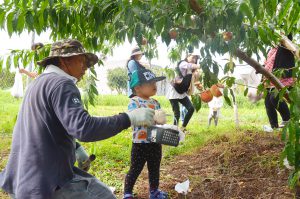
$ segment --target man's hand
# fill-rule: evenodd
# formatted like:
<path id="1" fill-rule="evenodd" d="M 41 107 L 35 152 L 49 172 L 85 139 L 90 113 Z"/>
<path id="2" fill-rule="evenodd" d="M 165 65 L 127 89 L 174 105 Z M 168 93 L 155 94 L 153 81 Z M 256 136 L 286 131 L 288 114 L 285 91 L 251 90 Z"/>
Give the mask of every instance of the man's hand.
<path id="1" fill-rule="evenodd" d="M 131 125 L 136 126 L 149 126 L 153 124 L 154 124 L 154 110 L 149 108 L 137 108 L 139 109 L 135 109 L 129 112 L 127 112 L 127 116 L 128 115 L 131 122 Z"/>
<path id="2" fill-rule="evenodd" d="M 78 167 L 83 170 L 87 172 L 88 172 L 89 168 L 90 170 L 91 162 L 95 160 L 96 156 L 93 154 L 91 155 L 90 155 L 88 159 L 86 161 L 82 162 L 78 162 Z"/>

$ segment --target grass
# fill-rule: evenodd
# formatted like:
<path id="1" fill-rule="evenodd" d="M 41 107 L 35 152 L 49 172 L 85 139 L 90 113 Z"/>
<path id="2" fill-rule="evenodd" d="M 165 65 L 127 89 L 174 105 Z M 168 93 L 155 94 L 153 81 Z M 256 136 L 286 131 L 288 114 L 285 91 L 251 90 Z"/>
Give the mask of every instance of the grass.
<path id="1" fill-rule="evenodd" d="M 267 117 L 262 102 L 254 105 L 250 103 L 242 96 L 237 96 L 238 108 L 240 126 L 239 129 L 236 128 L 234 120 L 233 108 L 226 105 L 221 110 L 221 116 L 218 127 L 207 127 L 207 116 L 209 111 L 206 104 L 203 105 L 200 111 L 194 114 L 188 126 L 190 133 L 186 136 L 186 140 L 177 147 L 173 147 L 163 146 L 163 153 L 164 159 L 172 158 L 174 156 L 185 153 L 193 153 L 195 149 L 204 145 L 207 141 L 215 138 L 222 134 L 233 135 L 247 129 L 260 129 L 262 125 L 267 123 Z M 110 186 L 116 187 L 118 193 L 122 192 L 123 183 L 123 179 L 129 168 L 130 162 L 131 138 L 131 129 L 127 129 L 118 135 L 106 140 L 90 143 L 82 143 L 89 153 L 95 154 L 98 157 L 92 165 L 90 172 L 102 181 Z M 7 153 L 9 152 L 11 140 L 11 135 L 18 110 L 22 100 L 14 99 L 9 92 L 0 90 L 0 134 L 1 138 L 0 145 L 1 154 L 0 163 L 0 170 L 4 169 L 7 159 Z M 107 116 L 120 113 L 127 110 L 128 98 L 125 96 L 99 96 L 94 107 L 90 107 L 89 111 L 91 115 L 103 116 Z M 156 99 L 160 102 L 162 107 L 169 114 L 173 114 L 168 100 L 163 96 L 156 97 Z M 168 123 L 172 123 L 172 118 L 168 116 Z"/>

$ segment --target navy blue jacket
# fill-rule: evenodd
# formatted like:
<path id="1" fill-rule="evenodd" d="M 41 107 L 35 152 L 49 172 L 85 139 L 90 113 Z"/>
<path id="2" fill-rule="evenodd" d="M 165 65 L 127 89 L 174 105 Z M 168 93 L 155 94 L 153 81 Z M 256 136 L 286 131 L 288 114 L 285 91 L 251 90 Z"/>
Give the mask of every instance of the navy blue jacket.
<path id="1" fill-rule="evenodd" d="M 112 117 L 91 117 L 87 111 L 82 106 L 80 93 L 73 81 L 63 76 L 52 73 L 40 75 L 29 87 L 24 98 L 13 133 L 13 139 L 9 159 L 6 167 L 0 175 L 0 187 L 7 192 L 15 194 L 16 198 L 21 199 L 47 199 L 51 197 L 57 187 L 61 187 L 68 181 L 72 179 L 75 160 L 74 143 L 75 138 L 81 141 L 88 142 L 106 139 L 115 135 L 130 126 L 130 121 L 127 114 L 123 113 Z"/>

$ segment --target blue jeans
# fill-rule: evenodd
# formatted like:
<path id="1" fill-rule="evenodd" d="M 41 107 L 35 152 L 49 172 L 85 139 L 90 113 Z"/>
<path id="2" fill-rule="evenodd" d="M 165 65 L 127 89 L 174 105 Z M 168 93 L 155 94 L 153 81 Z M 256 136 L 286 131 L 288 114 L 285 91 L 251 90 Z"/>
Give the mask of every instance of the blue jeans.
<path id="1" fill-rule="evenodd" d="M 62 187 L 56 191 L 55 192 L 52 198 L 53 199 L 117 199 L 111 191 L 105 184 L 101 182 L 96 178 L 82 171 L 82 172 L 78 171 L 76 175 L 75 173 L 73 179 L 68 182 Z M 13 194 L 9 194 L 11 198 L 16 199 Z"/>

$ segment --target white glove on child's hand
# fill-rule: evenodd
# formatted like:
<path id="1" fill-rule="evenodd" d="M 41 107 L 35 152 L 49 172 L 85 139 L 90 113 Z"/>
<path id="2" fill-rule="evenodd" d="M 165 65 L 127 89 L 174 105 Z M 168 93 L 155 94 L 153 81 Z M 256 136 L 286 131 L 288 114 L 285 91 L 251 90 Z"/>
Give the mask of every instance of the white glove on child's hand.
<path id="1" fill-rule="evenodd" d="M 154 110 L 149 108 L 137 108 L 139 109 L 135 109 L 129 112 L 127 112 L 127 116 L 128 115 L 131 122 L 131 125 L 136 126 L 149 126 L 153 124 L 154 122 Z"/>
<path id="2" fill-rule="evenodd" d="M 165 124 L 167 121 L 166 117 L 166 113 L 161 109 L 157 110 L 155 110 L 154 120 L 156 124 Z"/>

